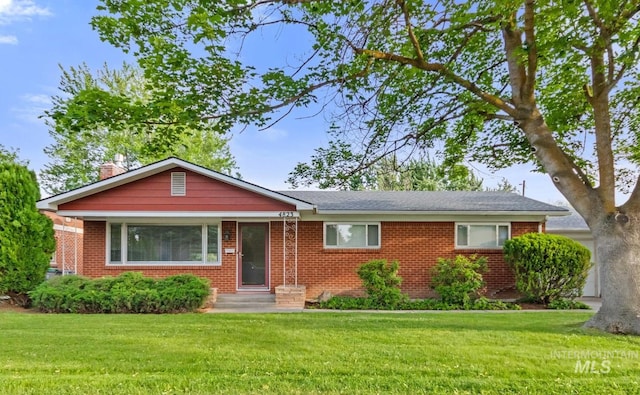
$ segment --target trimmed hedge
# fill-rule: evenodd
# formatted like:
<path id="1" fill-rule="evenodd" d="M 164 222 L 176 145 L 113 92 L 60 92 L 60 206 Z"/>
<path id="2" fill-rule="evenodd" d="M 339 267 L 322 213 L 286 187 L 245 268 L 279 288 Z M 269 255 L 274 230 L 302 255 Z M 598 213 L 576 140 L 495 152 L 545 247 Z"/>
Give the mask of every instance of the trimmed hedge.
<path id="1" fill-rule="evenodd" d="M 490 300 L 483 297 L 474 300 L 466 304 L 447 303 L 437 299 L 428 299 L 406 300 L 394 306 L 382 305 L 378 304 L 374 299 L 369 298 L 342 296 L 335 296 L 327 301 L 319 303 L 312 308 L 324 309 L 347 310 L 520 310 L 520 306 L 513 303 L 508 303 L 497 300 Z"/>
<path id="2" fill-rule="evenodd" d="M 517 289 L 525 295 L 527 299 L 540 303 L 547 304 L 556 300 L 565 299 L 572 300 L 581 295 L 591 264 L 591 255 L 589 250 L 578 242 L 563 236 L 539 233 L 529 233 L 506 241 L 503 250 L 505 259 L 515 272 Z"/>
<path id="3" fill-rule="evenodd" d="M 190 312 L 202 306 L 209 294 L 210 290 L 208 281 L 190 274 L 177 275 L 158 280 L 148 278 L 137 272 L 126 272 L 117 277 L 107 277 L 93 280 L 75 275 L 56 277 L 43 283 L 29 294 L 35 307 L 43 312 L 54 313 L 167 313 Z"/>

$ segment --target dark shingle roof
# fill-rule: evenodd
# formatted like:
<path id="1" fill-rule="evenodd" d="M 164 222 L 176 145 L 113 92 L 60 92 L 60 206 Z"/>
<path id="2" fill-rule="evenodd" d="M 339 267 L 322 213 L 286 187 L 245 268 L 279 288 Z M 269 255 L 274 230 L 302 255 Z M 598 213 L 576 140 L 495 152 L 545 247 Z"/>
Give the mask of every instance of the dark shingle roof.
<path id="1" fill-rule="evenodd" d="M 568 230 L 583 230 L 587 231 L 589 230 L 588 226 L 584 220 L 576 211 L 570 210 L 571 214 L 567 216 L 557 217 L 551 217 L 547 220 L 546 227 L 547 231 Z"/>
<path id="2" fill-rule="evenodd" d="M 513 193 L 499 192 L 461 192 L 402 191 L 280 191 L 279 193 L 316 205 L 319 211 L 401 212 L 410 212 L 414 211 L 423 212 L 548 212 L 562 214 L 568 211 L 565 208 L 554 206 Z"/>

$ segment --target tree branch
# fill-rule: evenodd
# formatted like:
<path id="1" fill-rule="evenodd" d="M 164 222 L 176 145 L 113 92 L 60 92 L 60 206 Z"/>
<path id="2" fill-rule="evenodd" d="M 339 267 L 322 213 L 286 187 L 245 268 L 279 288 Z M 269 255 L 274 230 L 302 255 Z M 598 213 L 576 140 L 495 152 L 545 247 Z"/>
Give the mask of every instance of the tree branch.
<path id="1" fill-rule="evenodd" d="M 400 7 L 404 16 L 405 24 L 409 38 L 416 52 L 416 55 L 419 63 L 424 64 L 425 62 L 424 56 L 420 45 L 416 37 L 412 27 L 411 18 L 408 9 L 404 0 L 396 0 L 396 4 Z"/>
<path id="2" fill-rule="evenodd" d="M 587 99 L 593 110 L 594 117 L 596 153 L 598 161 L 598 172 L 600 184 L 598 191 L 604 206 L 605 212 L 613 212 L 615 205 L 615 182 L 614 159 L 612 148 L 611 119 L 610 112 L 609 89 L 604 72 L 604 60 L 603 49 L 595 46 L 590 57 L 591 63 L 592 93 L 587 92 Z"/>
<path id="3" fill-rule="evenodd" d="M 594 200 L 598 197 L 587 178 L 569 156 L 560 148 L 555 140 L 551 131 L 544 121 L 542 116 L 536 108 L 518 125 L 524 133 L 532 148 L 536 157 L 550 177 L 557 188 L 588 223 L 592 217 L 591 208 L 596 204 Z"/>
<path id="4" fill-rule="evenodd" d="M 438 63 L 426 63 L 422 64 L 418 60 L 398 55 L 380 51 L 360 48 L 353 48 L 357 54 L 363 54 L 375 59 L 387 61 L 391 61 L 411 66 L 425 71 L 436 72 L 450 79 L 459 85 L 468 90 L 486 102 L 494 106 L 511 115 L 516 115 L 515 109 L 502 99 L 486 92 L 472 82 L 463 78 L 452 72 L 442 64 Z"/>
<path id="5" fill-rule="evenodd" d="M 202 118 L 206 120 L 217 119 L 228 116 L 242 116 L 262 114 L 269 111 L 274 111 L 295 103 L 310 93 L 322 88 L 330 85 L 343 83 L 350 80 L 363 77 L 368 74 L 369 68 L 373 61 L 370 61 L 367 66 L 358 72 L 345 77 L 340 77 L 314 84 L 311 85 L 299 92 L 298 94 L 291 97 L 276 104 L 266 106 L 259 109 L 243 112 L 233 112 L 225 114 L 217 114 L 204 117 Z"/>
<path id="6" fill-rule="evenodd" d="M 609 81 L 608 88 L 609 92 L 616 86 L 623 77 L 628 68 L 629 64 L 632 64 L 632 61 L 622 65 L 620 69 L 613 79 Z M 640 47 L 640 35 L 636 39 L 629 52 L 637 54 Z M 636 58 L 637 60 L 637 55 Z"/>
<path id="7" fill-rule="evenodd" d="M 638 178 L 629 198 L 625 204 L 621 207 L 621 211 L 626 212 L 640 210 L 640 178 Z"/>
<path id="8" fill-rule="evenodd" d="M 521 33 L 515 28 L 516 24 L 516 16 L 514 12 L 509 18 L 508 22 L 505 22 L 502 29 L 510 83 L 512 91 L 512 98 L 517 108 L 522 106 L 524 97 L 523 90 L 526 79 L 526 72 L 520 61 L 518 54 L 518 50 L 522 48 Z"/>
<path id="9" fill-rule="evenodd" d="M 526 81 L 524 89 L 524 94 L 529 102 L 534 102 L 534 93 L 536 81 L 537 63 L 537 56 L 538 56 L 534 29 L 535 23 L 534 16 L 535 12 L 534 10 L 535 0 L 527 0 L 525 4 L 524 27 L 526 46 L 527 44 L 528 57 Z"/>

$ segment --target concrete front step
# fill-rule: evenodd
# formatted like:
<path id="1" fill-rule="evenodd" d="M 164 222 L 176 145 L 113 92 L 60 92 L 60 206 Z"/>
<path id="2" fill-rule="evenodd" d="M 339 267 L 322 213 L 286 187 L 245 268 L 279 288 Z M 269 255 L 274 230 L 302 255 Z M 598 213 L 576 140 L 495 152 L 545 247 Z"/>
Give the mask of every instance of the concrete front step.
<path id="1" fill-rule="evenodd" d="M 275 294 L 265 293 L 239 293 L 235 294 L 218 294 L 214 309 L 223 309 L 244 310 L 242 309 L 251 310 L 271 309 L 276 307 L 275 298 Z"/>

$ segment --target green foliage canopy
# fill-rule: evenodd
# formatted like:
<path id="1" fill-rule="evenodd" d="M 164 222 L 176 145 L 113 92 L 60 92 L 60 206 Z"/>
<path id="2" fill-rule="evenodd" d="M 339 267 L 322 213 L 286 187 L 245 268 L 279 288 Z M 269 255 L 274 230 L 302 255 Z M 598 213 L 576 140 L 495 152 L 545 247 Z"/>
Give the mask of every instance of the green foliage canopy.
<path id="1" fill-rule="evenodd" d="M 52 221 L 36 209 L 36 202 L 40 196 L 39 189 L 34 172 L 29 170 L 24 166 L 13 161 L 0 160 L 0 294 L 10 295 L 19 305 L 28 303 L 27 293 L 43 281 L 51 259 L 51 255 L 55 250 L 55 239 Z"/>
<path id="2" fill-rule="evenodd" d="M 201 122 L 191 128 L 181 124 L 164 124 L 133 117 L 126 122 L 117 119 L 124 114 L 125 108 L 144 107 L 154 98 L 154 88 L 148 84 L 140 68 L 124 63 L 120 69 L 112 69 L 105 65 L 102 70 L 94 72 L 85 64 L 67 69 L 61 68 L 62 75 L 59 89 L 61 94 L 52 98 L 53 107 L 44 113 L 54 142 L 44 149 L 50 160 L 40 175 L 45 191 L 54 194 L 64 192 L 99 180 L 99 165 L 113 160 L 116 154 L 122 154 L 125 159 L 123 165 L 127 170 L 154 162 L 169 156 L 176 156 L 208 168 L 229 174 L 237 167 L 228 147 L 228 139 L 215 132 L 214 127 L 215 122 Z M 168 117 L 172 111 L 181 111 L 176 103 L 165 109 Z M 101 104 L 90 101 L 99 98 L 107 101 Z"/>
<path id="3" fill-rule="evenodd" d="M 344 110 L 333 118 L 333 137 L 329 147 L 318 150 L 315 158 L 336 169 L 343 181 L 394 151 L 406 155 L 426 149 L 437 149 L 456 163 L 465 156 L 497 169 L 517 163 L 532 162 L 559 178 L 558 185 L 565 196 L 599 181 L 604 184 L 596 193 L 612 201 L 616 182 L 619 188 L 631 186 L 640 156 L 638 134 L 640 85 L 638 81 L 638 4 L 634 1 L 471 1 L 462 3 L 451 1 L 260 1 L 234 0 L 219 2 L 182 0 L 146 2 L 103 0 L 99 10 L 106 12 L 91 21 L 103 39 L 135 55 L 157 93 L 149 103 L 124 109 L 126 115 L 116 121 L 126 123 L 142 111 L 155 120 L 154 110 L 177 102 L 189 108 L 185 114 L 168 113 L 166 123 L 185 116 L 193 123 L 218 118 L 217 130 L 224 132 L 235 123 L 252 123 L 263 127 L 296 107 L 312 105 L 324 96 Z M 242 63 L 242 44 L 256 36 L 267 36 L 274 31 L 282 35 L 303 35 L 313 44 L 291 58 L 300 60 L 297 64 L 275 64 L 264 71 L 256 64 Z M 586 198 L 573 204 L 586 216 Z"/>
<path id="4" fill-rule="evenodd" d="M 7 148 L 0 144 L 0 162 L 9 162 L 21 164 L 25 165 L 28 163 L 19 159 L 19 151 L 11 148 Z"/>
<path id="5" fill-rule="evenodd" d="M 439 163 L 435 160 L 428 157 L 400 162 L 396 156 L 383 158 L 369 168 L 364 170 L 358 174 L 349 175 L 347 180 L 337 173 L 335 166 L 327 167 L 323 161 L 314 160 L 311 165 L 301 163 L 297 165 L 288 181 L 295 187 L 302 185 L 308 186 L 316 183 L 322 188 L 347 188 L 353 190 L 369 189 L 374 190 L 410 190 L 433 191 L 478 191 L 483 190 L 483 180 L 475 175 L 473 171 L 463 164 L 451 164 Z"/>

